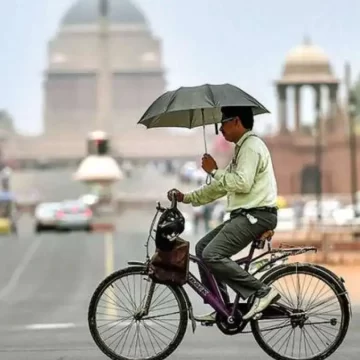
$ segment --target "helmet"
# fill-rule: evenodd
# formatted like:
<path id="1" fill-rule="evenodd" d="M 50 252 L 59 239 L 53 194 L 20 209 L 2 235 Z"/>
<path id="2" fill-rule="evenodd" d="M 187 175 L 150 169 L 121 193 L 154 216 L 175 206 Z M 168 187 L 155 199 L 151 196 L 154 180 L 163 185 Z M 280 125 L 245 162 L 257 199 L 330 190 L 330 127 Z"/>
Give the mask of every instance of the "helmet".
<path id="1" fill-rule="evenodd" d="M 179 210 L 175 208 L 166 209 L 162 215 L 161 215 L 157 225 L 155 242 L 157 248 L 163 251 L 171 251 L 175 240 L 185 229 L 185 220 L 183 215 Z"/>

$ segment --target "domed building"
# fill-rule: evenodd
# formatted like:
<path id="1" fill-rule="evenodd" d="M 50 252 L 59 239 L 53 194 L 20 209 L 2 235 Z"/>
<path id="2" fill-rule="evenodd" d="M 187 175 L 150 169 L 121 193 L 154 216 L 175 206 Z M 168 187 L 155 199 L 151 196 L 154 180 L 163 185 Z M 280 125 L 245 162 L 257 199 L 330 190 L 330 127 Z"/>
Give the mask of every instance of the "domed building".
<path id="1" fill-rule="evenodd" d="M 151 34 L 146 18 L 138 8 L 128 0 L 108 0 L 107 19 L 107 28 L 102 32 L 99 0 L 77 0 L 63 16 L 58 33 L 49 45 L 48 64 L 45 82 L 45 132 L 47 136 L 63 134 L 69 136 L 75 133 L 85 135 L 96 128 L 102 128 L 105 132 L 120 133 L 134 127 L 137 120 L 155 98 L 163 92 L 166 85 L 162 63 L 161 42 Z"/>
<path id="2" fill-rule="evenodd" d="M 66 12 L 62 18 L 57 32 L 48 44 L 47 67 L 44 76 L 43 88 L 44 92 L 44 134 L 37 138 L 19 137 L 8 143 L 6 152 L 18 159 L 59 159 L 63 161 L 79 159 L 86 155 L 86 137 L 89 132 L 100 129 L 111 136 L 113 156 L 125 158 L 197 157 L 202 153 L 204 145 L 200 134 L 196 133 L 190 136 L 170 133 L 166 129 L 146 130 L 144 126 L 136 124 L 141 116 L 154 100 L 166 90 L 165 72 L 163 67 L 161 41 L 152 34 L 148 21 L 140 9 L 130 0 L 74 0 L 73 4 Z"/>
<path id="3" fill-rule="evenodd" d="M 306 38 L 303 43 L 293 49 L 287 54 L 280 79 L 275 82 L 279 104 L 278 109 L 279 131 L 275 136 L 267 137 L 266 141 L 270 147 L 278 180 L 279 192 L 284 195 L 313 195 L 319 191 L 329 194 L 347 194 L 351 191 L 349 135 L 348 117 L 345 109 L 338 99 L 338 92 L 340 83 L 333 72 L 330 60 L 325 51 Z M 315 99 L 315 107 L 313 111 L 313 119 L 318 119 L 309 131 L 304 131 L 305 127 L 303 121 L 301 112 L 302 98 L 302 91 L 305 86 L 310 87 L 313 91 Z M 289 89 L 292 89 L 295 128 L 289 127 Z M 358 158 L 358 169 L 360 169 L 360 158 Z M 316 137 L 319 130 L 320 138 Z M 358 154 L 360 148 L 358 143 Z M 320 161 L 316 159 L 321 156 Z M 327 111 L 325 108 L 327 102 Z"/>
<path id="4" fill-rule="evenodd" d="M 281 78 L 276 83 L 277 93 L 279 104 L 279 114 L 280 132 L 285 133 L 289 128 L 287 112 L 288 106 L 288 90 L 292 88 L 294 95 L 295 127 L 296 132 L 300 130 L 301 120 L 301 106 L 302 104 L 301 91 L 304 86 L 309 86 L 314 90 L 316 109 L 321 110 L 323 103 L 322 88 L 327 88 L 328 92 L 328 101 L 330 105 L 330 113 L 329 115 L 333 122 L 335 116 L 337 103 L 337 95 L 339 84 L 338 79 L 334 76 L 330 60 L 323 49 L 311 43 L 310 38 L 305 38 L 303 43 L 290 51 L 286 56 Z"/>

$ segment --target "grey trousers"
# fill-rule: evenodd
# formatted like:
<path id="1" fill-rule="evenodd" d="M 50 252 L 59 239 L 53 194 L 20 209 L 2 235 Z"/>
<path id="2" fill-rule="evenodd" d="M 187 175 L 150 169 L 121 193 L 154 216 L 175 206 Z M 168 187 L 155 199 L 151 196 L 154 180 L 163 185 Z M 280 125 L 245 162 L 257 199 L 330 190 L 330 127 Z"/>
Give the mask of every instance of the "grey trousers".
<path id="1" fill-rule="evenodd" d="M 226 285 L 230 287 L 244 299 L 246 299 L 262 288 L 264 284 L 251 275 L 229 258 L 236 254 L 262 235 L 266 231 L 275 229 L 277 222 L 277 215 L 269 212 L 256 210 L 250 213 L 259 220 L 255 224 L 251 224 L 245 215 L 240 215 L 218 226 L 202 238 L 196 245 L 196 256 L 202 259 L 216 279 L 225 302 L 230 302 L 228 292 L 227 294 Z M 206 276 L 203 270 L 199 269 L 200 276 L 203 284 L 207 287 L 209 286 Z"/>

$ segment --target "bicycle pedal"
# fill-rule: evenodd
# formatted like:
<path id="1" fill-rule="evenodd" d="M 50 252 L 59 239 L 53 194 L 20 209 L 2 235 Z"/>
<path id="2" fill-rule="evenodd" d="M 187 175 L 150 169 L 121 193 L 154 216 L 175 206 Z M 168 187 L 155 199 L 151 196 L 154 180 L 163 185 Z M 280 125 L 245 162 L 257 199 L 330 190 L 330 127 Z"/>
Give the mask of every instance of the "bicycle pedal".
<path id="1" fill-rule="evenodd" d="M 211 321 L 202 321 L 201 324 L 201 326 L 210 327 L 214 325 L 215 323 Z"/>

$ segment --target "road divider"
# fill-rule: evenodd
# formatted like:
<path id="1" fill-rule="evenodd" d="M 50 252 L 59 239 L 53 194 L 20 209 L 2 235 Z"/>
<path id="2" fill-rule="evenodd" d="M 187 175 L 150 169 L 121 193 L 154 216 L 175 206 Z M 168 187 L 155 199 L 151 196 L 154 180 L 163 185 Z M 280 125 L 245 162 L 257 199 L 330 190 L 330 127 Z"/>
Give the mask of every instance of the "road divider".
<path id="1" fill-rule="evenodd" d="M 113 233 L 107 231 L 104 236 L 104 243 L 105 247 L 104 251 L 105 259 L 105 276 L 108 276 L 114 272 L 114 240 Z M 116 303 L 117 303 L 115 295 L 112 291 L 111 286 L 106 291 L 105 298 L 106 296 L 105 312 L 107 319 L 105 320 L 115 321 L 117 314 Z"/>

